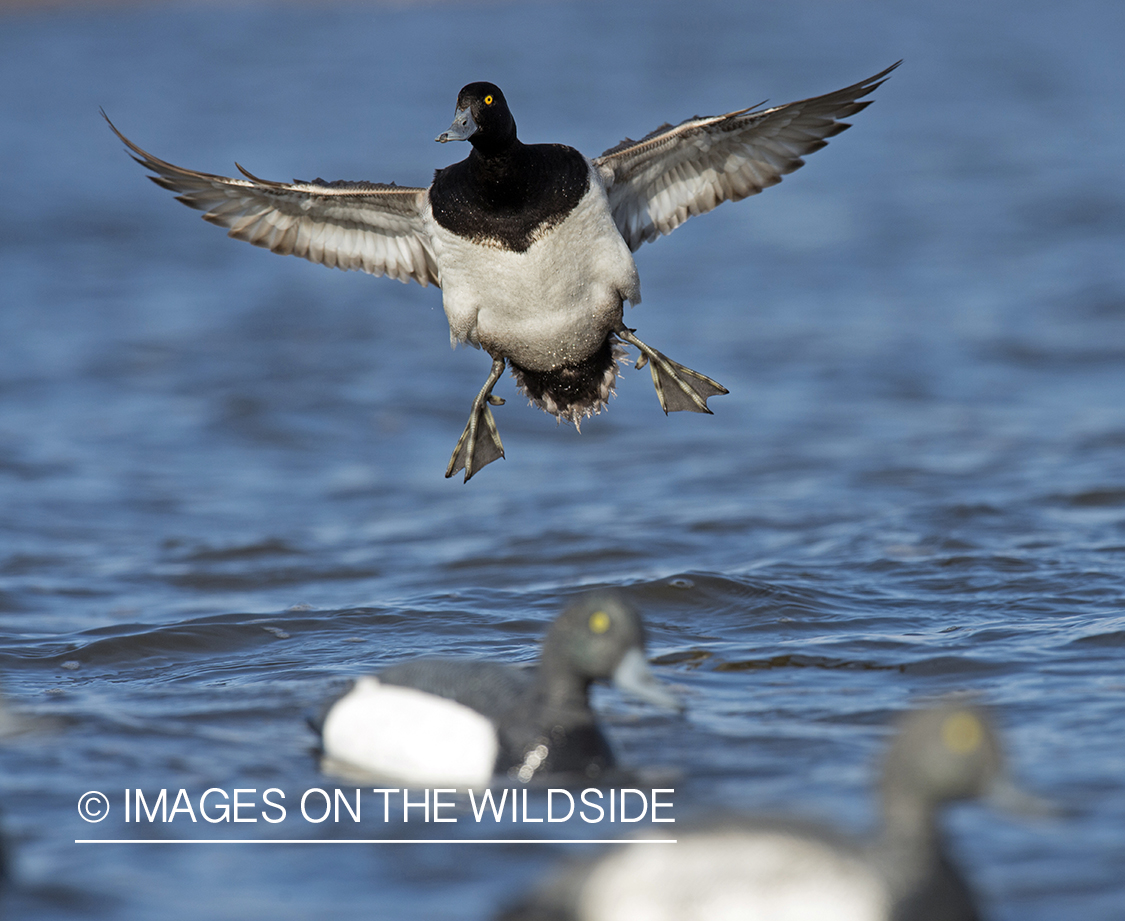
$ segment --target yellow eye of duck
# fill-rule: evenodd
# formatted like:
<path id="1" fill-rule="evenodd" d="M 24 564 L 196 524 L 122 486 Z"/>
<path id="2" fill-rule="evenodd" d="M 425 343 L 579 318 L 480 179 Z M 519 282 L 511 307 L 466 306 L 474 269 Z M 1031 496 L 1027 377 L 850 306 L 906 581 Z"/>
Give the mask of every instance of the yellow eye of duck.
<path id="1" fill-rule="evenodd" d="M 961 712 L 948 717 L 942 725 L 942 739 L 947 748 L 955 753 L 964 755 L 973 752 L 980 747 L 984 738 L 984 732 L 979 720 L 970 713 Z"/>
<path id="2" fill-rule="evenodd" d="M 603 634 L 609 629 L 611 621 L 610 616 L 605 612 L 600 610 L 593 613 L 589 620 L 589 629 L 596 634 Z"/>
<path id="3" fill-rule="evenodd" d="M 484 103 L 487 105 L 491 105 L 493 102 L 493 95 L 486 95 L 484 98 Z"/>

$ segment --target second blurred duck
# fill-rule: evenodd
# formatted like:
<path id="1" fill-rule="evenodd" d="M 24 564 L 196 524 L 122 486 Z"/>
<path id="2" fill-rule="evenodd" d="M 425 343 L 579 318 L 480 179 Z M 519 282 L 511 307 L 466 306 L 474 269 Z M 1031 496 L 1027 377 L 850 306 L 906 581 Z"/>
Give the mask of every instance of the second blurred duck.
<path id="1" fill-rule="evenodd" d="M 951 704 L 914 713 L 905 720 L 887 755 L 882 786 L 883 827 L 872 841 L 853 840 L 828 829 L 790 821 L 734 817 L 676 832 L 677 843 L 669 846 L 625 844 L 598 861 L 574 867 L 502 916 L 502 921 L 792 921 L 975 921 L 979 918 L 968 886 L 947 856 L 938 822 L 939 807 L 953 801 L 985 796 L 1003 807 L 1035 810 L 1043 804 L 1014 788 L 1004 771 L 997 737 L 986 715 L 977 708 Z"/>
<path id="2" fill-rule="evenodd" d="M 644 656 L 644 627 L 638 614 L 619 597 L 607 592 L 582 597 L 559 616 L 546 634 L 538 667 L 527 669 L 480 660 L 418 659 L 397 664 L 373 676 L 361 678 L 329 708 L 321 727 L 324 755 L 341 766 L 417 784 L 449 783 L 462 787 L 482 787 L 499 773 L 525 783 L 546 774 L 570 774 L 583 781 L 595 779 L 614 765 L 613 754 L 588 702 L 589 686 L 595 681 L 612 680 L 617 687 L 664 708 L 679 710 L 679 700 L 653 677 Z"/>

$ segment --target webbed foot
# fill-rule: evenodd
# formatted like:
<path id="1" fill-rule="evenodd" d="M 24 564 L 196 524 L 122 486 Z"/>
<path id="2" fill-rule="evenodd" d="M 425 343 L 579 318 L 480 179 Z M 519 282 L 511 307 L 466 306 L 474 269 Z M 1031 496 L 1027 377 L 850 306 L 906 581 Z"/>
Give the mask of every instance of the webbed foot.
<path id="1" fill-rule="evenodd" d="M 494 359 L 491 371 L 484 385 L 473 402 L 468 421 L 451 457 L 445 476 L 449 478 L 461 469 L 465 470 L 464 482 L 468 481 L 475 473 L 491 462 L 504 457 L 504 450 L 489 405 L 503 405 L 504 399 L 492 395 L 492 390 L 505 368 L 505 359 Z"/>
<path id="2" fill-rule="evenodd" d="M 645 344 L 634 335 L 634 331 L 622 325 L 615 332 L 618 338 L 637 348 L 641 354 L 635 365 L 638 370 L 649 364 L 653 381 L 662 409 L 667 413 L 677 411 L 690 411 L 711 414 L 711 410 L 707 407 L 707 399 L 713 396 L 727 394 L 728 390 L 710 378 L 671 360 L 658 351 Z"/>

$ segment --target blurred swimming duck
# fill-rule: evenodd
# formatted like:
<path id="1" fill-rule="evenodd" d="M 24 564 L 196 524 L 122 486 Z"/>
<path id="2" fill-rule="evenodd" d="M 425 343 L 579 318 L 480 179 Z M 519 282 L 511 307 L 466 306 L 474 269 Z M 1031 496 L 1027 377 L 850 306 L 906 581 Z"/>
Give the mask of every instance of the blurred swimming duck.
<path id="1" fill-rule="evenodd" d="M 593 864 L 581 865 L 555 879 L 528 900 L 502 914 L 502 921 L 807 921 L 975 921 L 978 916 L 969 887 L 948 857 L 937 818 L 942 805 L 981 796 L 1014 811 L 1043 811 L 1044 803 L 1018 790 L 1004 772 L 998 738 L 986 714 L 976 707 L 949 704 L 911 714 L 904 720 L 886 758 L 882 787 L 882 829 L 873 841 L 856 841 L 829 829 L 781 820 L 734 817 L 675 833 L 675 845 L 625 844 Z"/>
<path id="2" fill-rule="evenodd" d="M 261 179 L 236 164 L 245 178 L 231 178 L 180 168 L 147 153 L 109 125 L 156 182 L 238 239 L 329 266 L 441 286 L 452 344 L 467 343 L 485 350 L 493 359 L 491 371 L 472 404 L 469 420 L 447 466 L 447 478 L 464 468 L 466 479 L 505 453 L 489 406 L 504 404 L 492 391 L 507 364 L 525 396 L 545 411 L 575 424 L 607 405 L 627 343 L 639 350 L 638 369 L 647 363 L 663 410 L 709 413 L 708 398 L 729 392 L 710 378 L 677 363 L 641 341 L 623 320 L 623 302 L 640 303 L 639 277 L 631 254 L 643 243 L 669 233 L 692 216 L 757 193 L 803 165 L 803 158 L 850 125 L 839 120 L 861 111 L 896 64 L 870 78 L 828 94 L 772 108 L 755 107 L 661 126 L 638 141 L 627 139 L 592 160 L 563 144 L 522 144 L 503 92 L 491 82 L 471 82 L 459 92 L 453 124 L 436 141 L 467 141 L 473 146 L 468 158 L 436 172 L 429 189 L 350 181 L 277 182 Z"/>
<path id="3" fill-rule="evenodd" d="M 461 787 L 485 787 L 497 773 L 523 783 L 548 775 L 572 775 L 584 782 L 597 778 L 616 764 L 608 741 L 598 726 L 588 698 L 591 683 L 610 679 L 621 690 L 666 709 L 679 710 L 678 699 L 655 679 L 644 657 L 644 627 L 638 614 L 617 595 L 603 592 L 584 596 L 565 610 L 548 629 L 537 668 L 525 669 L 487 661 L 421 658 L 397 664 L 372 677 L 362 678 L 330 707 L 320 728 L 325 757 L 343 767 L 418 784 L 451 783 Z"/>

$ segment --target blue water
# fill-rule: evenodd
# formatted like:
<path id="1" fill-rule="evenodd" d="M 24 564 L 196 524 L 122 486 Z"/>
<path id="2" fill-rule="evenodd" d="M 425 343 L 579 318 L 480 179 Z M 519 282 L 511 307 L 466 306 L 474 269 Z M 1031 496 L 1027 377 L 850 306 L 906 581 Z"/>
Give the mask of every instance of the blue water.
<path id="1" fill-rule="evenodd" d="M 79 845 L 83 838 L 603 837 L 622 829 L 574 825 L 388 823 L 371 807 L 360 826 L 299 819 L 301 791 L 355 786 L 321 773 L 304 715 L 354 675 L 421 652 L 532 661 L 545 623 L 583 585 L 616 585 L 645 613 L 652 659 L 691 707 L 681 720 L 600 692 L 595 700 L 621 757 L 650 786 L 673 788 L 677 819 L 722 809 L 792 811 L 862 830 L 874 820 L 871 786 L 890 719 L 926 696 L 970 690 L 993 706 L 1021 782 L 1069 807 L 1069 817 L 1026 822 L 965 805 L 948 815 L 950 838 L 991 919 L 1125 918 L 1125 374 L 1124 7 L 1119 3 L 660 3 L 61 7 L 0 13 L 0 689 L 0 805 L 12 880 L 0 904 L 6 918 L 485 919 L 581 845 Z M 569 142 L 591 155 L 667 121 L 829 92 L 902 59 L 906 61 L 848 130 L 774 190 L 695 220 L 637 253 L 645 302 L 627 317 L 644 340 L 726 385 L 712 417 L 661 414 L 647 372 L 626 371 L 608 412 L 574 430 L 525 405 L 506 377 L 496 417 L 508 455 L 465 485 L 441 476 L 489 362 L 475 350 L 450 351 L 438 292 L 307 264 L 233 242 L 147 181 L 100 119 L 99 106 L 139 145 L 184 166 L 230 175 L 236 160 L 258 175 L 420 183 L 463 151 L 435 145 L 462 83 L 487 78 L 503 86 L 525 140 Z M 290 816 L 280 824 L 123 824 L 124 789 L 202 792 L 283 789 Z M 110 820 L 86 825 L 75 804 L 90 789 L 110 794 Z"/>

